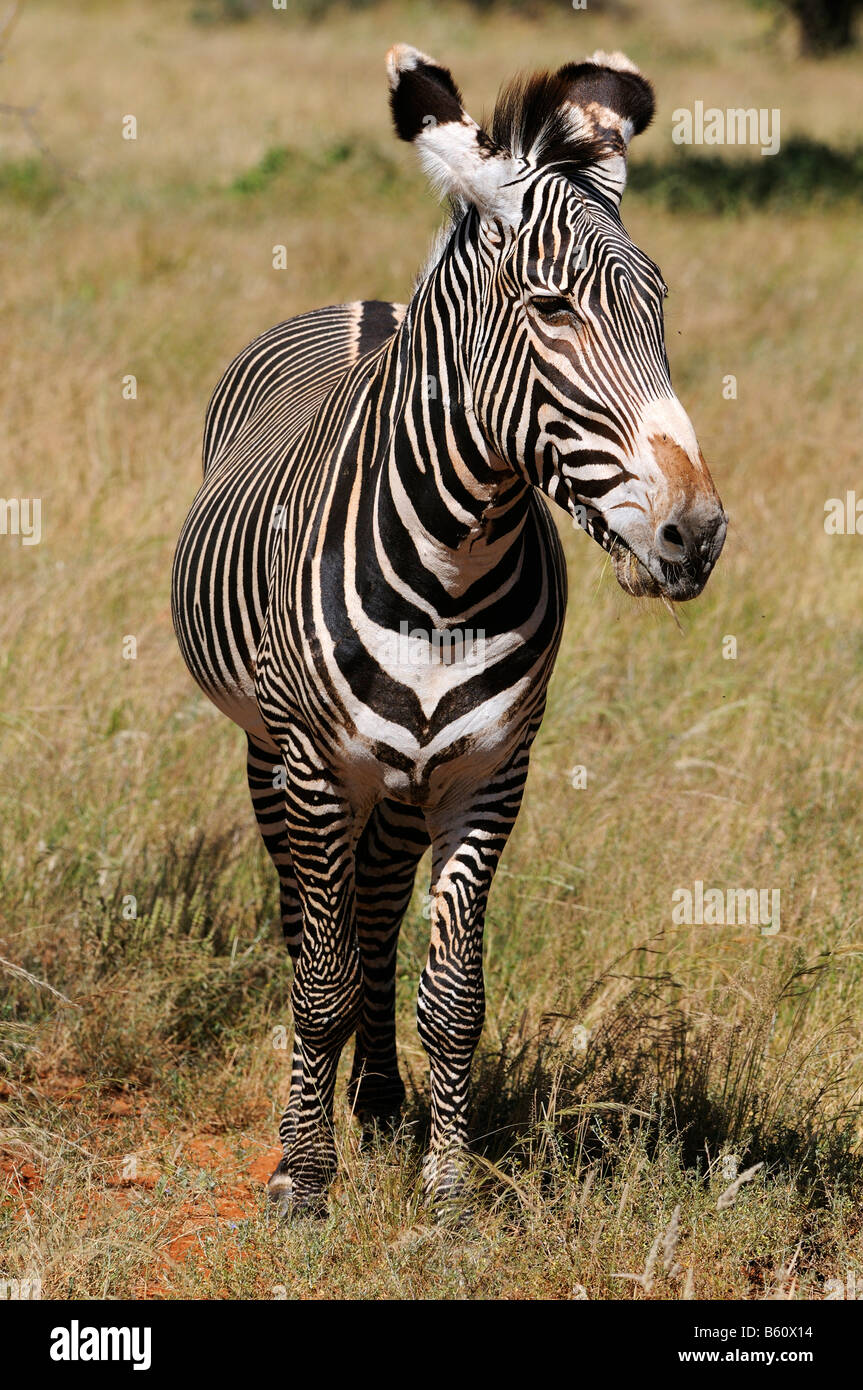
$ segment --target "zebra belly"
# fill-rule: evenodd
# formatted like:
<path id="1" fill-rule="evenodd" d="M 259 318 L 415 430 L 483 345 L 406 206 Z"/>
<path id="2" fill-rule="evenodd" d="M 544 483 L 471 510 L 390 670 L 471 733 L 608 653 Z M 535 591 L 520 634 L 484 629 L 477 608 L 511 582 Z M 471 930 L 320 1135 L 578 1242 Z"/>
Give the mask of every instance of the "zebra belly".
<path id="1" fill-rule="evenodd" d="M 204 440 L 204 481 L 194 501 L 178 541 L 173 567 L 172 606 L 176 635 L 190 673 L 214 705 L 247 732 L 275 749 L 258 708 L 254 674 L 267 605 L 272 541 L 285 524 L 294 466 L 315 411 L 347 369 L 395 328 L 403 311 L 400 306 L 358 302 L 317 310 L 278 325 L 247 346 L 229 366 L 215 390 L 208 409 Z"/>
<path id="2" fill-rule="evenodd" d="M 242 729 L 269 744 L 270 740 L 256 701 L 254 674 L 266 606 L 270 521 L 278 504 L 281 483 L 277 473 L 258 466 L 257 477 L 239 480 L 234 470 L 210 474 L 199 492 L 178 543 L 173 578 L 175 631 L 188 669 L 207 697 Z"/>

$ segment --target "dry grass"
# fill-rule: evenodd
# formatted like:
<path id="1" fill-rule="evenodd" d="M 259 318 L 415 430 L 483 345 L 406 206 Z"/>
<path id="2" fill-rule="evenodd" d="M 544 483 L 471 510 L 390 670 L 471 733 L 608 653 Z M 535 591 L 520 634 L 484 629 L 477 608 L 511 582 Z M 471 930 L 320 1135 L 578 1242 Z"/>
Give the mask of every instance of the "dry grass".
<path id="1" fill-rule="evenodd" d="M 400 1041 L 413 1092 L 400 1142 L 366 1154 L 340 1105 L 342 1168 L 329 1223 L 285 1231 L 267 1219 L 262 1192 L 289 1070 L 276 1028 L 289 1024 L 274 884 L 247 807 L 241 735 L 194 692 L 174 643 L 167 600 L 171 550 L 197 481 L 202 414 L 210 388 L 235 349 L 271 323 L 313 305 L 361 295 L 404 299 L 438 216 L 407 153 L 389 137 L 381 53 L 400 37 L 450 60 L 476 111 L 513 67 L 621 45 L 641 61 L 659 88 L 662 110 L 643 152 L 663 157 L 673 108 L 691 101 L 782 106 L 783 131 L 846 141 L 860 58 L 798 64 L 761 9 L 704 3 L 652 5 L 650 16 L 550 9 L 543 20 L 477 16 L 455 6 L 386 5 L 305 27 L 268 14 L 238 26 L 194 24 L 183 6 L 147 4 L 61 6 L 30 0 L 2 69 L 5 101 L 41 100 L 40 132 L 75 178 L 57 179 L 6 121 L 0 196 L 7 293 L 0 419 L 4 495 L 43 498 L 43 543 L 29 548 L 2 536 L 0 845 L 3 903 L 0 955 L 37 979 L 6 972 L 0 1021 L 6 1197 L 0 1212 L 0 1273 L 39 1270 L 46 1295 L 722 1298 L 813 1295 L 863 1262 L 860 1222 L 863 952 L 860 764 L 863 658 L 859 619 L 861 539 L 824 535 L 823 502 L 859 484 L 858 423 L 849 401 L 860 375 L 858 217 L 852 205 L 677 217 L 633 196 L 626 223 L 672 285 L 667 332 L 673 371 L 734 523 L 724 557 L 703 599 L 681 612 L 682 636 L 661 609 L 634 604 L 614 588 L 598 550 L 563 524 L 572 585 L 568 629 L 522 815 L 492 897 L 487 934 L 488 1023 L 477 1068 L 475 1221 L 469 1230 L 432 1226 L 417 1202 L 417 1157 L 426 1120 L 424 1060 L 412 1024 L 426 931 L 418 900 L 405 926 L 399 978 Z M 671 925 L 671 893 L 694 882 L 781 888 L 781 931 Z M 765 1164 L 721 1211 L 732 1155 L 740 1169 Z M 679 1211 L 672 1259 L 651 1251 Z M 270 269 L 274 243 L 289 246 L 290 272 Z M 124 114 L 138 115 L 138 142 L 119 138 Z M 572 765 L 588 767 L 587 790 L 572 789 Z M 125 374 L 137 375 L 138 400 L 121 399 Z M 738 376 L 738 400 L 722 399 L 726 374 Z M 122 660 L 124 635 L 137 637 L 137 660 Z M 725 635 L 737 636 L 738 659 L 722 660 Z"/>

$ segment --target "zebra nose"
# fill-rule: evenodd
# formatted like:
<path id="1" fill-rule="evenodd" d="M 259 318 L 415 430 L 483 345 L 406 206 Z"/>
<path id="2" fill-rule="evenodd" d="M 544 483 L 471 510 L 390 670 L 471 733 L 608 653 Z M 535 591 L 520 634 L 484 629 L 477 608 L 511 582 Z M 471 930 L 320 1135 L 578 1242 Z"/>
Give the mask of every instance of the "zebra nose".
<path id="1" fill-rule="evenodd" d="M 721 506 L 713 506 L 707 513 L 701 512 L 686 518 L 681 517 L 660 524 L 655 534 L 655 549 L 658 556 L 667 562 L 688 564 L 693 570 L 709 573 L 716 561 L 723 546 L 727 527 L 727 520 Z"/>
<path id="2" fill-rule="evenodd" d="M 657 529 L 655 541 L 655 549 L 660 558 L 672 562 L 685 560 L 687 552 L 687 547 L 681 531 L 677 524 L 666 522 Z"/>

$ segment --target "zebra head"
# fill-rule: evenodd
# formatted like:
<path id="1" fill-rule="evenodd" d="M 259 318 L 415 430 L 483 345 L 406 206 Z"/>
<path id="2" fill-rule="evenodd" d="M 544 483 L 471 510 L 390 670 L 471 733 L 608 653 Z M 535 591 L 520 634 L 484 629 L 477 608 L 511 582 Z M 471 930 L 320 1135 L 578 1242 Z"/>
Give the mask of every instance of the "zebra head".
<path id="1" fill-rule="evenodd" d="M 668 292 L 658 267 L 629 238 L 619 217 L 629 139 L 648 125 L 654 110 L 653 88 L 624 55 L 596 53 L 590 60 L 510 83 L 498 101 L 489 133 L 468 116 L 450 72 L 413 48 L 398 44 L 387 56 L 392 110 L 398 135 L 413 143 L 434 186 L 452 200 L 453 220 L 439 239 L 425 280 L 449 274 L 446 304 L 458 304 L 456 330 L 466 407 L 492 458 L 558 502 L 610 553 L 619 583 L 628 593 L 686 600 L 700 593 L 721 551 L 728 523 L 689 419 L 673 391 L 664 341 L 663 300 Z"/>

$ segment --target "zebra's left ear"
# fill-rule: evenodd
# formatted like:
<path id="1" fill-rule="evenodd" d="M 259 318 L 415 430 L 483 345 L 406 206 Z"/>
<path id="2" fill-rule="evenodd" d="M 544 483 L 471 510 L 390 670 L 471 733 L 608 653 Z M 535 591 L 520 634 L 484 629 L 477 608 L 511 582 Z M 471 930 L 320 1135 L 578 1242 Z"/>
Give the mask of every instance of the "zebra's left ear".
<path id="1" fill-rule="evenodd" d="M 567 64 L 558 71 L 557 77 L 568 85 L 568 98 L 564 106 L 573 136 L 579 142 L 587 142 L 595 148 L 595 156 L 581 172 L 603 194 L 616 204 L 620 202 L 626 183 L 626 160 L 631 136 L 641 133 L 651 121 L 655 108 L 654 92 L 650 83 L 624 54 L 598 51 L 584 62 Z"/>
<path id="2" fill-rule="evenodd" d="M 398 137 L 414 145 L 426 173 L 437 192 L 473 204 L 485 216 L 516 222 L 521 213 L 522 193 L 507 187 L 513 171 L 512 158 L 464 111 L 461 95 L 448 69 L 437 64 L 434 59 L 407 45 L 397 44 L 388 51 L 387 63 L 393 119 Z"/>

